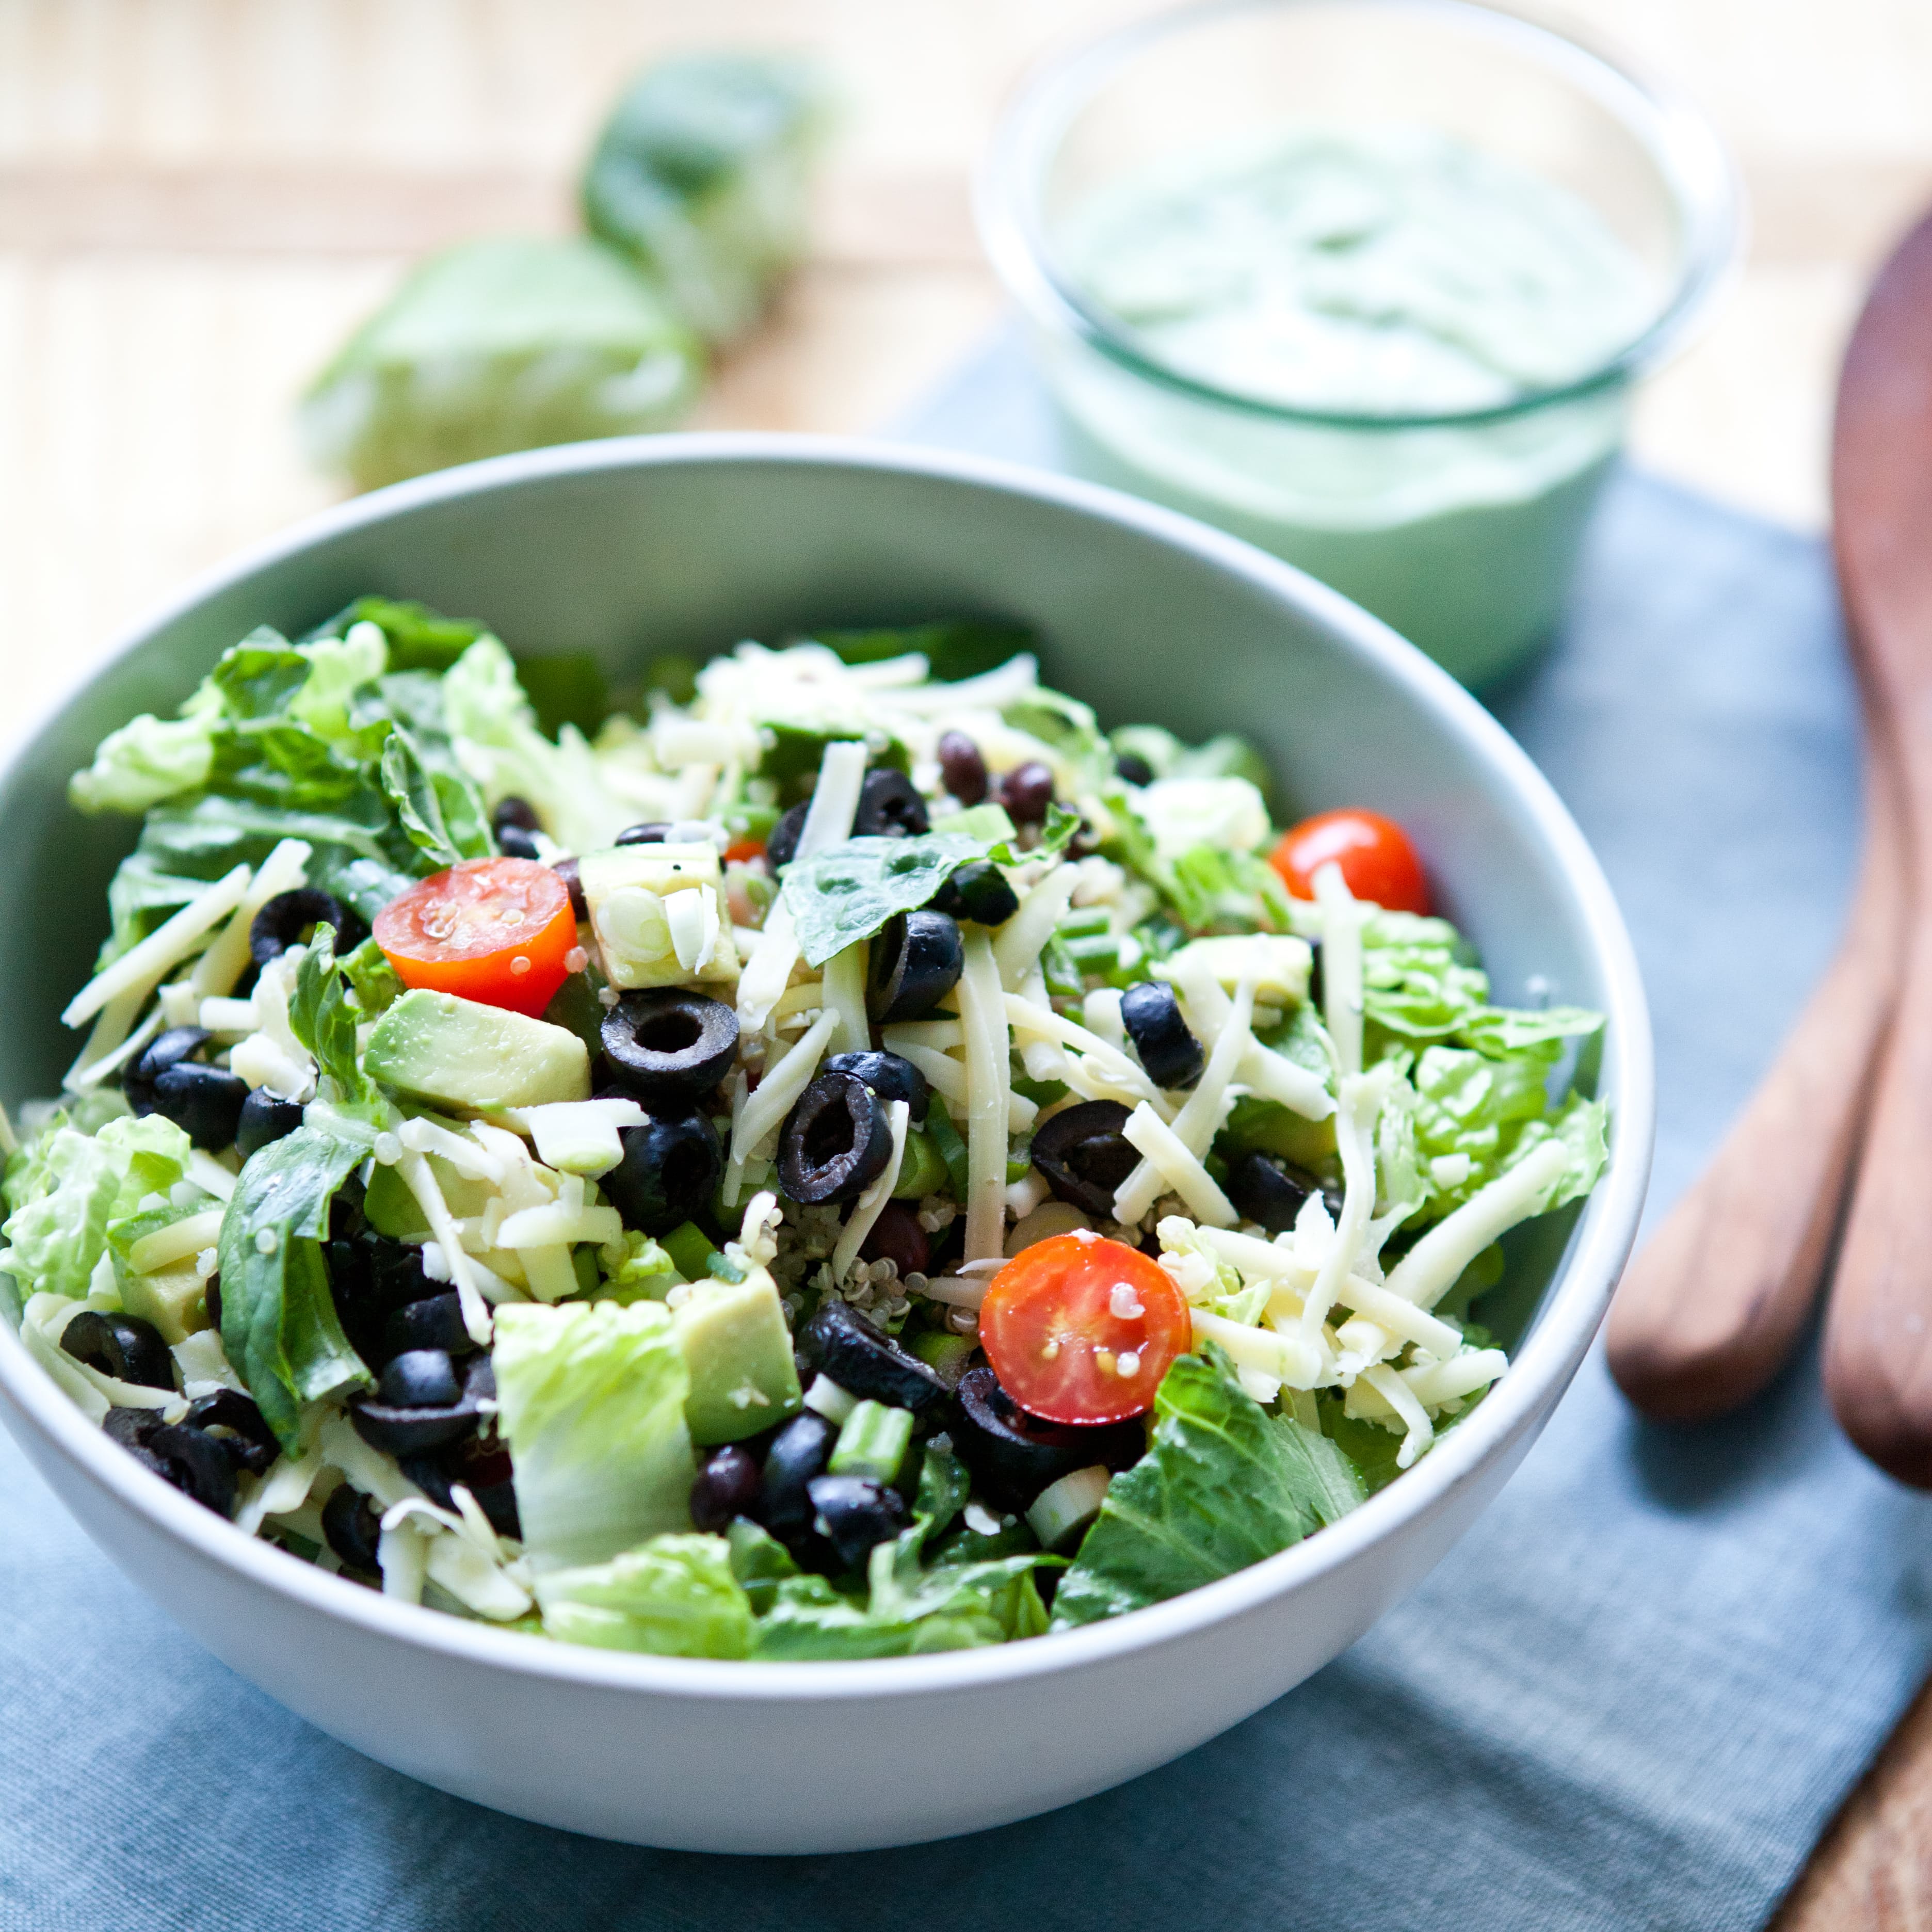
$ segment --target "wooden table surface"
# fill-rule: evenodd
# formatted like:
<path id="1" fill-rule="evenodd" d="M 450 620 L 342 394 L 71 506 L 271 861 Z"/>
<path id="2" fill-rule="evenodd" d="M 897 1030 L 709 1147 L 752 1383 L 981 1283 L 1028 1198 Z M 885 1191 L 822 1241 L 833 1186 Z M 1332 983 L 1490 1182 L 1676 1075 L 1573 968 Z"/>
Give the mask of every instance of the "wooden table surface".
<path id="1" fill-rule="evenodd" d="M 670 46 L 737 41 L 816 51 L 842 91 L 844 122 L 820 194 L 813 254 L 770 324 L 723 367 L 696 420 L 700 425 L 863 430 L 907 405 L 990 324 L 1002 305 L 971 231 L 966 178 L 1015 75 L 1042 50 L 1143 9 L 1117 0 L 710 0 L 702 10 L 675 0 L 0 0 L 0 658 L 9 692 L 0 740 L 22 730 L 133 622 L 196 572 L 333 496 L 304 467 L 290 428 L 291 404 L 305 380 L 418 251 L 472 233 L 567 228 L 573 167 L 611 93 L 639 62 Z M 1908 0 L 1572 0 L 1567 10 L 1679 82 L 1716 118 L 1737 150 L 1754 209 L 1749 257 L 1708 334 L 1645 394 L 1634 438 L 1641 458 L 1714 493 L 1799 525 L 1822 526 L 1831 393 L 1838 352 L 1869 272 L 1932 187 L 1932 5 Z M 1932 1696 L 1916 1708 L 1816 1857 L 1778 1923 L 1784 1932 L 1932 1928 Z"/>

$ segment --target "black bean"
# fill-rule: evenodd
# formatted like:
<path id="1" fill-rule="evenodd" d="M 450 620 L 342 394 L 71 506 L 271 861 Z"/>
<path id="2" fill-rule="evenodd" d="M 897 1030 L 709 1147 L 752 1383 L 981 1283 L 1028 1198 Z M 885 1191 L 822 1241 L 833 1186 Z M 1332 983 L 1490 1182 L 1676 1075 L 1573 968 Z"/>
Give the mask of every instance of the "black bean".
<path id="1" fill-rule="evenodd" d="M 1146 1430 L 1138 1418 L 1110 1425 L 1057 1424 L 1031 1415 L 1013 1402 L 989 1366 L 970 1369 L 961 1378 L 947 1429 L 956 1451 L 973 1474 L 976 1488 L 998 1507 L 1016 1512 L 1024 1510 L 1050 1484 L 1080 1468 L 1102 1465 L 1115 1471 L 1130 1466 L 1146 1450 Z"/>
<path id="2" fill-rule="evenodd" d="M 1183 1018 L 1172 986 L 1160 980 L 1135 982 L 1124 991 L 1121 1000 L 1121 1018 L 1145 1072 L 1156 1086 L 1166 1090 L 1184 1089 L 1197 1083 L 1205 1064 L 1203 1048 Z"/>
<path id="3" fill-rule="evenodd" d="M 950 730 L 942 734 L 937 747 L 943 782 L 948 793 L 970 808 L 985 800 L 988 790 L 988 776 L 984 759 L 976 742 L 968 734 L 956 730 Z"/>
<path id="4" fill-rule="evenodd" d="M 957 984 L 964 964 L 963 940 L 956 921 L 944 913 L 924 909 L 894 917 L 871 944 L 867 1006 L 872 1018 L 883 1025 L 923 1018 Z"/>
<path id="5" fill-rule="evenodd" d="M 1037 824 L 1043 821 L 1054 797 L 1053 774 L 1048 766 L 1037 760 L 1026 762 L 1005 776 L 1000 784 L 1000 801 L 1016 825 Z"/>
<path id="6" fill-rule="evenodd" d="M 717 1132 L 710 1118 L 694 1107 L 654 1107 L 646 1124 L 620 1130 L 622 1156 L 618 1166 L 599 1177 L 599 1184 L 627 1226 L 654 1236 L 668 1233 L 706 1208 L 723 1173 L 724 1159 Z"/>
<path id="7" fill-rule="evenodd" d="M 326 1541 L 346 1570 L 373 1576 L 380 1573 L 380 1514 L 369 1497 L 345 1481 L 333 1492 L 322 1508 L 321 1520 Z"/>
<path id="8" fill-rule="evenodd" d="M 897 1536 L 909 1525 L 910 1516 L 904 1499 L 894 1490 L 866 1478 L 825 1474 L 813 1479 L 808 1486 L 815 1527 L 830 1540 L 843 1568 L 850 1570 L 862 1567 L 872 1548 Z"/>
<path id="9" fill-rule="evenodd" d="M 868 1050 L 830 1055 L 822 1064 L 822 1071 L 850 1072 L 860 1078 L 882 1100 L 904 1100 L 908 1103 L 909 1123 L 914 1126 L 924 1124 L 930 1108 L 930 1088 L 924 1074 L 903 1057 L 882 1051 Z"/>
<path id="10" fill-rule="evenodd" d="M 690 988 L 664 988 L 626 992 L 605 1014 L 600 1025 L 603 1051 L 616 1081 L 649 1107 L 670 1100 L 694 1100 L 714 1090 L 734 1064 L 740 1030 L 733 1008 Z"/>
<path id="11" fill-rule="evenodd" d="M 308 942 L 316 926 L 326 923 L 334 928 L 336 955 L 344 956 L 368 935 L 368 928 L 358 915 L 332 895 L 317 888 L 304 887 L 280 893 L 269 899 L 256 915 L 250 928 L 250 953 L 258 969 L 298 944 Z"/>
<path id="12" fill-rule="evenodd" d="M 989 926 L 1001 926 L 1018 910 L 1018 896 L 997 865 L 983 860 L 962 866 L 950 877 L 932 902 L 932 909 L 958 920 L 968 920 Z"/>
<path id="13" fill-rule="evenodd" d="M 266 1145 L 288 1135 L 302 1125 L 304 1111 L 301 1103 L 274 1095 L 266 1088 L 257 1088 L 249 1093 L 242 1107 L 233 1142 L 244 1162 Z"/>
<path id="14" fill-rule="evenodd" d="M 1031 1159 L 1057 1196 L 1095 1216 L 1112 1217 L 1116 1192 L 1138 1164 L 1142 1156 L 1124 1133 L 1130 1110 L 1117 1102 L 1100 1100 L 1083 1102 L 1052 1116 L 1036 1126 L 1030 1148 Z"/>
<path id="15" fill-rule="evenodd" d="M 1138 788 L 1144 787 L 1152 783 L 1155 776 L 1152 768 L 1144 758 L 1136 753 L 1125 752 L 1116 758 L 1116 770 L 1125 783 Z"/>
<path id="16" fill-rule="evenodd" d="M 814 1412 L 807 1410 L 781 1428 L 767 1450 L 763 1473 L 760 1520 L 772 1534 L 788 1543 L 808 1533 L 812 1528 L 812 1511 L 808 1485 L 823 1473 L 839 1433 L 838 1427 Z"/>
<path id="17" fill-rule="evenodd" d="M 860 1249 L 861 1258 L 868 1261 L 890 1258 L 896 1265 L 901 1280 L 910 1274 L 926 1271 L 930 1252 L 930 1239 L 920 1221 L 915 1203 L 888 1199 Z"/>
<path id="18" fill-rule="evenodd" d="M 540 820 L 535 808 L 527 800 L 516 796 L 507 796 L 498 802 L 492 813 L 492 828 L 500 839 L 506 830 L 514 828 L 528 832 L 540 829 Z"/>
<path id="19" fill-rule="evenodd" d="M 502 856 L 541 863 L 542 853 L 536 840 L 530 832 L 518 826 L 506 826 L 496 836 L 499 849 Z"/>
<path id="20" fill-rule="evenodd" d="M 461 1400 L 462 1390 L 452 1358 L 446 1352 L 431 1348 L 408 1350 L 393 1358 L 384 1367 L 379 1381 L 379 1399 L 382 1402 L 395 1408 L 438 1408 L 453 1406 Z"/>
<path id="21" fill-rule="evenodd" d="M 853 1200 L 882 1172 L 891 1156 L 892 1137 L 884 1104 L 864 1082 L 850 1072 L 826 1072 L 816 1076 L 795 1103 L 782 1130 L 776 1168 L 780 1188 L 788 1198 L 805 1205 Z"/>
<path id="22" fill-rule="evenodd" d="M 587 920 L 589 915 L 587 903 L 581 883 L 579 860 L 572 856 L 558 860 L 552 868 L 565 885 L 569 896 L 574 916 L 580 921 Z"/>
<path id="23" fill-rule="evenodd" d="M 123 1076 L 123 1091 L 135 1114 L 142 1116 L 156 1111 L 154 1086 L 161 1074 L 177 1065 L 190 1062 L 204 1048 L 213 1036 L 203 1029 L 194 1027 L 170 1028 L 157 1036 Z"/>
<path id="24" fill-rule="evenodd" d="M 618 846 L 667 842 L 672 830 L 671 823 L 664 821 L 651 821 L 635 824 L 620 832 L 614 842 Z"/>
<path id="25" fill-rule="evenodd" d="M 761 1486 L 759 1468 L 754 1457 L 742 1446 L 734 1444 L 712 1450 L 700 1463 L 690 1496 L 689 1508 L 692 1522 L 699 1531 L 715 1533 L 724 1530 L 734 1516 L 753 1515 L 759 1500 Z"/>
<path id="26" fill-rule="evenodd" d="M 84 1310 L 70 1318 L 62 1334 L 61 1348 L 73 1358 L 121 1382 L 172 1391 L 175 1388 L 174 1358 L 167 1345 L 152 1324 L 134 1316 Z"/>
<path id="27" fill-rule="evenodd" d="M 154 1084 L 154 1109 L 180 1126 L 195 1147 L 218 1152 L 235 1142 L 250 1090 L 242 1078 L 226 1070 L 184 1060 L 162 1072 Z"/>
<path id="28" fill-rule="evenodd" d="M 388 1314 L 382 1331 L 387 1359 L 412 1350 L 434 1349 L 452 1356 L 471 1353 L 477 1346 L 467 1332 L 459 1294 L 454 1292 L 431 1295 L 406 1304 Z"/>
<path id="29" fill-rule="evenodd" d="M 864 777 L 853 824 L 854 836 L 900 837 L 922 835 L 930 828 L 926 802 L 906 775 L 892 768 L 881 768 L 867 772 Z"/>
<path id="30" fill-rule="evenodd" d="M 223 1517 L 232 1516 L 236 1497 L 236 1470 L 224 1445 L 199 1430 L 183 1425 L 164 1424 L 147 1432 L 139 1445 L 145 1459 L 153 1458 L 151 1467 L 159 1465 L 158 1473 L 196 1501 Z"/>
<path id="31" fill-rule="evenodd" d="M 1321 1192 L 1328 1201 L 1331 1213 L 1339 1214 L 1340 1199 L 1315 1176 L 1276 1156 L 1254 1150 L 1230 1162 L 1225 1187 L 1229 1201 L 1244 1219 L 1258 1223 L 1273 1234 L 1292 1229 L 1309 1196 Z"/>

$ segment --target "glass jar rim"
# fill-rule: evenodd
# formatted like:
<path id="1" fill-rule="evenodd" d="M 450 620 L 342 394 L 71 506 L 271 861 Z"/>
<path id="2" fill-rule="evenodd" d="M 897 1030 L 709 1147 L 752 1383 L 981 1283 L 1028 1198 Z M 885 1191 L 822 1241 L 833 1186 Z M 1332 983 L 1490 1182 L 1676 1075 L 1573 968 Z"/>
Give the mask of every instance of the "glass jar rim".
<path id="1" fill-rule="evenodd" d="M 1155 13 L 1053 57 L 1025 80 L 997 129 L 976 183 L 976 210 L 983 244 L 1005 287 L 1035 321 L 1072 334 L 1120 368 L 1178 394 L 1264 420 L 1376 431 L 1477 426 L 1508 420 L 1619 388 L 1679 346 L 1733 271 L 1742 249 L 1743 190 L 1728 151 L 1710 121 L 1679 91 L 1573 25 L 1494 0 L 1348 0 L 1352 10 L 1432 15 L 1536 56 L 1610 112 L 1643 146 L 1671 196 L 1684 227 L 1681 265 L 1676 280 L 1642 328 L 1613 354 L 1574 379 L 1474 410 L 1393 413 L 1335 410 L 1287 404 L 1222 387 L 1152 356 L 1129 330 L 1058 271 L 1042 229 L 1039 189 L 1070 124 L 1102 86 L 1130 58 L 1161 40 L 1245 14 L 1282 14 L 1334 4 L 1334 0 L 1192 0 L 1194 3 Z"/>

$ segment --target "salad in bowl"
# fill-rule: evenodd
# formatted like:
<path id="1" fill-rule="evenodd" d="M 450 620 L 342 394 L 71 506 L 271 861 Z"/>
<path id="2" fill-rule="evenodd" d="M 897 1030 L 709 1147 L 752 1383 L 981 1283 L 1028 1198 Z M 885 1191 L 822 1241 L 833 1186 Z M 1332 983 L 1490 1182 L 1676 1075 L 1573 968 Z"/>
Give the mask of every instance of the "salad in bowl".
<path id="1" fill-rule="evenodd" d="M 1190 746 L 1156 724 L 1102 731 L 1088 707 L 1041 684 L 1025 634 L 977 621 L 742 645 L 700 668 L 664 662 L 634 706 L 544 730 L 560 661 L 519 664 L 483 626 L 372 596 L 297 641 L 259 631 L 230 650 L 175 718 L 139 717 L 109 736 L 69 788 L 76 807 L 142 820 L 109 892 L 110 937 L 62 1017 L 85 1037 L 58 1097 L 21 1107 L 5 1171 L 4 1265 L 27 1351 L 130 1456 L 248 1533 L 387 1594 L 568 1643 L 713 1658 L 856 1659 L 1012 1642 L 1133 1611 L 1240 1570 L 1322 1530 L 1414 1465 L 1508 1370 L 1472 1304 L 1504 1282 L 1508 1231 L 1588 1195 L 1605 1161 L 1605 1108 L 1571 1084 L 1594 1012 L 1501 1008 L 1400 826 L 1359 809 L 1277 826 L 1262 760 L 1235 736 Z"/>

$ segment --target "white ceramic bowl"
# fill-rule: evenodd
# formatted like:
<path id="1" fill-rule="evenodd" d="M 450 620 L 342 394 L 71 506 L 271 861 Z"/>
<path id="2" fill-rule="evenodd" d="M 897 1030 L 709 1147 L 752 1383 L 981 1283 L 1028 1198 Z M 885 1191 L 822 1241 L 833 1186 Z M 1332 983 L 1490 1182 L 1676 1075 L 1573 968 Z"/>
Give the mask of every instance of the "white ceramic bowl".
<path id="1" fill-rule="evenodd" d="M 1501 1384 L 1418 1466 L 1334 1528 L 1238 1575 L 1139 1614 L 1070 1634 L 989 1650 L 845 1664 L 731 1664 L 626 1655 L 555 1645 L 386 1600 L 243 1535 L 148 1473 L 85 1421 L 0 1324 L 0 1410 L 32 1460 L 102 1548 L 222 1660 L 326 1731 L 381 1761 L 452 1792 L 548 1824 L 652 1845 L 732 1852 L 815 1852 L 904 1844 L 1001 1824 L 1095 1792 L 1183 1754 L 1288 1690 L 1350 1644 L 1442 1557 L 1520 1463 L 1585 1355 L 1634 1237 L 1648 1174 L 1653 1110 L 1648 1017 L 1628 940 L 1601 872 L 1568 814 L 1514 742 L 1443 671 L 1340 596 L 1241 542 L 1124 496 L 993 463 L 832 440 L 709 436 L 616 441 L 506 458 L 384 490 L 312 520 L 206 580 L 132 637 L 112 663 L 45 725 L 0 781 L 0 892 L 16 914 L 0 931 L 0 1095 L 51 1091 L 72 1048 L 55 1016 L 88 970 L 106 878 L 134 827 L 74 817 L 62 788 L 101 734 L 138 710 L 176 704 L 224 647 L 262 621 L 297 632 L 370 589 L 489 619 L 517 648 L 599 650 L 615 668 L 668 648 L 704 652 L 821 622 L 872 623 L 982 611 L 1028 619 L 1043 633 L 1046 676 L 1096 703 L 1106 722 L 1151 718 L 1192 736 L 1234 726 L 1263 745 L 1296 809 L 1358 802 L 1398 816 L 1416 837 L 1448 910 L 1477 941 L 1505 999 L 1534 975 L 1609 1016 L 1595 1078 L 1613 1109 L 1611 1163 L 1587 1208 L 1532 1226 L 1514 1264 L 1529 1324 Z M 64 940 L 20 908 L 68 908 Z"/>

